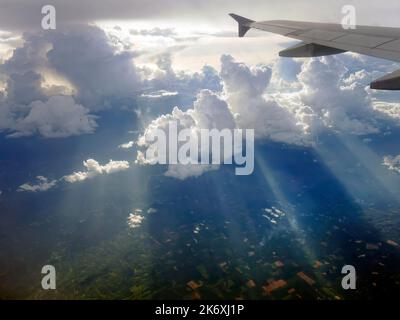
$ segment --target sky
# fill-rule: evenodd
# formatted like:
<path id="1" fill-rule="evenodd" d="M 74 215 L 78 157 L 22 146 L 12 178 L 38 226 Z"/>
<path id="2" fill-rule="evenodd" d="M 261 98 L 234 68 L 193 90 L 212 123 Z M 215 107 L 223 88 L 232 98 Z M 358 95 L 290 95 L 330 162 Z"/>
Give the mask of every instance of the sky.
<path id="1" fill-rule="evenodd" d="M 343 5 L 353 4 L 358 8 L 360 24 L 383 24 L 398 25 L 397 13 L 400 5 L 396 0 L 386 0 L 383 6 L 381 2 L 369 0 L 336 0 L 322 5 L 320 1 L 314 0 L 299 0 L 294 2 L 290 0 L 274 1 L 264 0 L 242 1 L 221 0 L 217 1 L 183 0 L 157 0 L 153 1 L 135 0 L 98 0 L 66 1 L 58 0 L 56 1 L 47 1 L 46 4 L 54 4 L 59 10 L 59 22 L 78 22 L 134 20 L 144 22 L 172 24 L 176 26 L 192 27 L 196 24 L 208 28 L 229 28 L 229 21 L 225 15 L 230 12 L 236 12 L 257 20 L 287 19 L 298 20 L 308 20 L 336 22 L 341 19 L 341 9 Z M 18 0 L 1 0 L 2 9 L 0 15 L 0 28 L 19 30 L 25 30 L 36 27 L 37 18 L 40 18 L 40 11 L 43 1 L 35 0 L 28 1 Z"/>
<path id="2" fill-rule="evenodd" d="M 399 94 L 374 92 L 367 87 L 372 80 L 397 68 L 396 63 L 349 53 L 337 56 L 309 59 L 279 59 L 278 52 L 293 42 L 287 38 L 251 30 L 246 38 L 238 39 L 236 33 L 237 25 L 227 14 L 234 12 L 256 20 L 289 19 L 340 23 L 342 5 L 353 4 L 357 9 L 357 24 L 397 26 L 398 1 L 385 1 L 385 7 L 375 1 L 332 1 L 327 4 L 316 1 L 150 1 L 47 1 L 55 6 L 57 14 L 57 30 L 41 30 L 41 1 L 15 1 L 0 1 L 0 133 L 5 141 L 37 139 L 60 141 L 98 134 L 107 128 L 110 114 L 124 112 L 134 119 L 130 128 L 131 138 L 114 142 L 115 146 L 109 153 L 109 160 L 99 161 L 94 153 L 91 157 L 82 157 L 74 170 L 57 175 L 53 172 L 30 172 L 25 181 L 18 181 L 14 192 L 44 192 L 63 184 L 72 184 L 147 164 L 142 157 L 149 145 L 142 141 L 156 128 L 165 128 L 169 120 L 176 120 L 185 128 L 196 130 L 203 128 L 254 128 L 257 141 L 272 141 L 295 146 L 318 147 L 318 136 L 326 131 L 352 136 L 366 145 L 376 137 L 388 136 L 398 127 L 400 119 Z M 182 180 L 201 175 L 216 168 L 175 167 L 170 166 L 164 175 Z M 390 154 L 379 155 L 380 163 L 391 174 L 398 174 L 398 148 Z M 110 160 L 117 150 L 127 153 L 115 160 Z"/>
<path id="3" fill-rule="evenodd" d="M 365 0 L 337 0 L 321 5 L 320 1 L 312 0 L 300 0 L 295 2 L 291 0 L 277 1 L 260 0 L 252 1 L 229 1 L 225 0 L 213 1 L 182 0 L 160 1 L 140 1 L 136 0 L 100 1 L 93 0 L 75 1 L 64 1 L 47 1 L 46 4 L 54 4 L 57 9 L 57 22 L 60 26 L 65 24 L 90 23 L 95 23 L 103 27 L 112 28 L 117 25 L 126 31 L 131 29 L 140 28 L 148 29 L 157 28 L 164 28 L 175 29 L 178 34 L 203 35 L 200 40 L 190 44 L 182 53 L 178 53 L 177 66 L 181 68 L 198 67 L 205 63 L 216 65 L 218 56 L 223 49 L 235 52 L 238 58 L 245 59 L 251 63 L 263 62 L 267 59 L 271 59 L 279 50 L 279 43 L 287 41 L 283 38 L 253 31 L 249 34 L 253 38 L 242 41 L 245 45 L 238 47 L 230 38 L 235 34 L 236 27 L 227 13 L 234 12 L 255 20 L 286 19 L 340 23 L 342 16 L 341 12 L 343 5 L 356 5 L 358 16 L 358 24 L 394 26 L 398 26 L 398 15 L 400 4 L 395 0 L 385 1 L 384 7 L 380 2 Z M 1 0 L 0 29 L 16 32 L 21 32 L 40 28 L 42 1 L 33 0 L 29 1 L 17 0 L 5 1 Z M 204 34 L 217 34 L 219 39 L 205 38 Z M 271 40 L 266 50 L 266 39 Z M 253 39 L 259 35 L 262 39 Z M 229 35 L 228 40 L 225 36 Z"/>

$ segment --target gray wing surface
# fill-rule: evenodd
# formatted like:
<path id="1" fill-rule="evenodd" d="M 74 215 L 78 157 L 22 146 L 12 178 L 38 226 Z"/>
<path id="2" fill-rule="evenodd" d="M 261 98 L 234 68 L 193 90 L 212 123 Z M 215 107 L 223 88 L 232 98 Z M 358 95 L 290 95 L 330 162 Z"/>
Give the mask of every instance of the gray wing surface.
<path id="1" fill-rule="evenodd" d="M 239 36 L 242 37 L 252 28 L 278 34 L 284 36 L 302 41 L 303 42 L 281 52 L 279 56 L 288 57 L 309 57 L 322 56 L 341 53 L 349 51 L 394 61 L 400 62 L 400 28 L 379 27 L 365 26 L 357 26 L 353 29 L 346 29 L 340 24 L 317 23 L 279 20 L 257 22 L 234 14 L 229 14 L 239 23 Z M 391 74 L 385 76 L 375 81 L 371 84 L 371 88 L 375 89 L 394 90 L 400 90 L 400 70 Z"/>

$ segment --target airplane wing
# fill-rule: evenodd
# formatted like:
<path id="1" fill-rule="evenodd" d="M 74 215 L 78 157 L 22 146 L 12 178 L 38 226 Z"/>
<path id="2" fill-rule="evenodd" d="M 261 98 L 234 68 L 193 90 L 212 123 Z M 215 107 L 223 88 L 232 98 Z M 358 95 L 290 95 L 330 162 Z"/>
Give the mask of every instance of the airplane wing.
<path id="1" fill-rule="evenodd" d="M 341 24 L 316 23 L 279 20 L 257 22 L 234 14 L 229 15 L 239 23 L 239 37 L 242 37 L 252 28 L 274 33 L 302 41 L 303 42 L 280 52 L 280 56 L 285 57 L 312 57 L 329 55 L 341 53 L 349 51 L 394 61 L 400 62 L 400 28 L 377 27 L 365 26 L 358 26 L 354 29 L 345 29 Z M 400 90 L 400 69 L 371 83 L 371 89 L 390 90 Z"/>

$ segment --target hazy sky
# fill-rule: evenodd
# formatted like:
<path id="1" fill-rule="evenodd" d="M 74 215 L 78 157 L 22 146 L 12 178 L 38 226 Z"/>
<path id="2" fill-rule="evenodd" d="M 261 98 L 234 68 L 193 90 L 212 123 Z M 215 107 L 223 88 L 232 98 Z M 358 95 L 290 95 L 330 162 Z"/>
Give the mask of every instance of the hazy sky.
<path id="1" fill-rule="evenodd" d="M 226 28 L 230 23 L 227 13 L 234 12 L 251 17 L 255 20 L 282 19 L 340 22 L 341 16 L 341 9 L 343 5 L 354 4 L 358 11 L 358 19 L 360 24 L 387 25 L 399 25 L 400 2 L 396 0 L 377 1 L 373 0 L 335 0 L 331 1 L 309 0 L 283 0 L 279 1 L 271 0 L 252 0 L 248 1 L 228 0 L 209 1 L 191 0 L 81 0 L 77 1 L 49 0 L 44 2 L 40 0 L 0 0 L 0 29 L 12 29 L 25 30 L 39 26 L 40 16 L 40 9 L 43 4 L 53 4 L 57 8 L 58 22 L 65 21 L 71 22 L 76 21 L 83 22 L 105 20 L 134 20 L 166 22 L 173 24 L 184 24 L 188 25 L 197 24 L 218 28 Z"/>
<path id="2" fill-rule="evenodd" d="M 174 51 L 175 61 L 174 68 L 195 70 L 206 64 L 217 66 L 220 54 L 228 52 L 235 55 L 239 59 L 251 64 L 269 61 L 274 58 L 288 39 L 266 33 L 252 30 L 246 39 L 236 39 L 236 24 L 228 15 L 231 11 L 256 20 L 283 19 L 333 22 L 340 23 L 342 16 L 341 10 L 344 5 L 353 4 L 357 8 L 357 24 L 399 26 L 400 0 L 388 0 L 384 2 L 369 0 L 335 0 L 326 2 L 318 0 L 283 0 L 279 1 L 263 0 L 240 1 L 234 0 L 203 1 L 195 0 L 87 0 L 73 1 L 49 0 L 44 3 L 55 5 L 57 15 L 57 25 L 83 23 L 95 23 L 106 29 L 113 31 L 116 36 L 136 45 L 134 49 L 158 52 L 166 49 Z M 43 0 L 0 0 L 0 30 L 16 33 L 40 28 Z M 150 29 L 153 28 L 171 28 L 181 38 L 173 43 L 153 37 L 133 37 L 126 33 L 133 29 Z M 9 38 L 0 42 L 0 55 L 4 58 L 10 54 L 10 48 L 18 44 L 16 39 Z M 144 62 L 150 56 L 142 55 L 138 62 Z M 120 30 L 114 29 L 118 25 Z M 213 37 L 206 37 L 212 33 Z"/>

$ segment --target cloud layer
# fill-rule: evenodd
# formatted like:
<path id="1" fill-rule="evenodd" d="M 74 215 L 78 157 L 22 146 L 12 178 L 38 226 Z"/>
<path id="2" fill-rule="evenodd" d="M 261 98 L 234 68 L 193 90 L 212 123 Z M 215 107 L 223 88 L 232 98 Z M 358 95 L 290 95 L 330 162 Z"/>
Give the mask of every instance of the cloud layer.
<path id="1" fill-rule="evenodd" d="M 208 89 L 215 91 L 221 91 L 220 78 L 215 69 L 206 65 L 200 72 L 190 73 L 175 71 L 172 65 L 173 47 L 163 52 L 156 52 L 150 59 L 155 59 L 155 69 L 145 66 L 137 67 L 134 60 L 140 53 L 132 50 L 129 46 L 120 48 L 120 44 L 112 34 L 107 34 L 101 28 L 90 25 L 75 25 L 58 29 L 53 32 L 40 31 L 23 34 L 23 44 L 14 50 L 10 58 L 6 59 L 0 66 L 0 131 L 5 131 L 11 138 L 38 134 L 47 138 L 57 138 L 94 132 L 96 128 L 96 118 L 94 114 L 106 109 L 138 110 L 137 99 L 148 100 L 150 105 L 154 105 L 158 99 L 169 98 L 179 95 L 190 100 L 199 90 Z M 166 35 L 161 29 L 153 29 L 148 32 L 140 31 L 150 37 L 159 32 Z M 69 119 L 61 122 L 60 118 Z"/>
<path id="2" fill-rule="evenodd" d="M 400 118 L 400 106 L 397 95 L 375 93 L 366 87 L 373 78 L 390 71 L 392 64 L 352 54 L 310 59 L 280 59 L 275 63 L 251 66 L 237 61 L 230 55 L 222 55 L 220 61 L 220 73 L 208 65 L 196 73 L 177 71 L 173 64 L 175 50 L 182 50 L 180 46 L 169 47 L 163 52 L 157 52 L 152 57 L 155 67 L 136 65 L 135 60 L 141 53 L 132 50 L 132 45 L 120 45 L 123 41 L 92 25 L 74 25 L 51 32 L 26 33 L 23 37 L 24 42 L 0 66 L 1 80 L 0 93 L 0 130 L 5 132 L 11 137 L 38 135 L 49 138 L 60 138 L 94 132 L 97 126 L 95 114 L 103 110 L 112 108 L 134 112 L 146 128 L 137 143 L 141 148 L 136 161 L 142 164 L 151 164 L 153 159 L 144 159 L 143 154 L 150 146 L 144 137 L 156 129 L 166 129 L 169 120 L 177 120 L 180 127 L 190 129 L 194 135 L 202 128 L 213 129 L 254 129 L 258 141 L 268 140 L 281 143 L 311 147 L 320 133 L 329 130 L 360 136 L 378 134 L 386 130 L 388 121 L 398 125 Z M 83 163 L 87 170 L 76 172 L 63 178 L 68 182 L 82 181 L 91 177 L 112 172 L 113 166 L 126 165 L 115 161 L 102 166 L 92 158 Z M 216 169 L 216 166 L 169 166 L 165 175 L 182 179 Z M 176 32 L 170 29 L 153 28 L 130 32 L 146 37 L 174 37 Z M 133 140 L 119 146 L 124 150 L 134 147 Z"/>
<path id="3" fill-rule="evenodd" d="M 372 71 L 359 69 L 360 59 L 364 59 L 357 55 L 345 55 L 304 60 L 282 60 L 271 68 L 263 65 L 252 67 L 236 61 L 230 55 L 222 55 L 221 60 L 221 70 L 219 76 L 224 89 L 220 91 L 201 90 L 191 109 L 184 111 L 177 107 L 169 114 L 165 114 L 151 121 L 138 141 L 138 145 L 143 148 L 138 154 L 137 163 L 154 164 L 153 159 L 145 159 L 144 154 L 147 148 L 153 148 L 151 144 L 146 143 L 146 136 L 161 128 L 166 133 L 169 121 L 177 121 L 180 128 L 189 128 L 195 133 L 202 128 L 231 128 L 254 129 L 258 140 L 268 140 L 277 142 L 311 147 L 316 141 L 316 137 L 324 131 L 331 130 L 346 134 L 361 136 L 381 133 L 387 126 L 387 120 L 396 121 L 400 116 L 398 103 L 379 100 L 379 96 L 374 96 L 367 87 L 371 73 L 379 70 L 386 72 L 387 65 L 371 60 L 375 64 Z M 188 166 L 175 165 L 168 168 L 166 175 L 180 179 L 195 176 L 215 168 L 194 165 Z"/>

